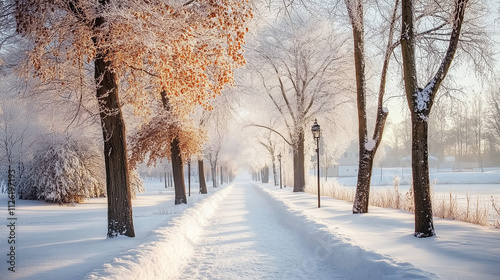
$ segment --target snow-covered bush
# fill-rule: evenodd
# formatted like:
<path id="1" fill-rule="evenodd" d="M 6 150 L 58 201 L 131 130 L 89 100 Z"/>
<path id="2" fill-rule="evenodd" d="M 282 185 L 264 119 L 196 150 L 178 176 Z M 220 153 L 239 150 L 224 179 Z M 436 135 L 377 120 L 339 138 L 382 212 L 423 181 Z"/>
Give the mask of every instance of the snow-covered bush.
<path id="1" fill-rule="evenodd" d="M 82 202 L 85 198 L 105 196 L 105 179 L 103 161 L 102 156 L 90 144 L 86 144 L 92 141 L 77 141 L 70 139 L 58 140 L 42 145 L 34 154 L 33 161 L 25 168 L 20 177 L 18 188 L 19 199 L 40 200 L 55 203 Z"/>

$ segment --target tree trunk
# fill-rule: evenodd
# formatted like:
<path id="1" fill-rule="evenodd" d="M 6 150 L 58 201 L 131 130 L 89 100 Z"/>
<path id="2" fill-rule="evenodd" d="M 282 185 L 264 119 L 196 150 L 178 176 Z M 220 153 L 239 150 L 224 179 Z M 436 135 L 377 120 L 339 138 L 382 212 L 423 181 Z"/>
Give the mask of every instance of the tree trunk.
<path id="1" fill-rule="evenodd" d="M 360 153 L 357 182 L 355 198 L 353 205 L 353 214 L 357 214 L 368 213 L 369 201 L 370 187 L 372 170 L 373 164 L 373 152 L 360 147 Z"/>
<path id="2" fill-rule="evenodd" d="M 415 216 L 415 231 L 414 235 L 417 237 L 429 237 L 435 235 L 433 223 L 433 215 L 431 199 L 429 174 L 428 159 L 428 123 L 425 118 L 423 121 L 420 113 L 412 113 L 412 170 L 414 194 Z"/>
<path id="3" fill-rule="evenodd" d="M 220 166 L 220 183 L 223 184 L 224 183 L 223 178 L 223 168 L 224 167 Z"/>
<path id="4" fill-rule="evenodd" d="M 125 127 L 122 116 L 118 95 L 118 86 L 115 74 L 108 69 L 111 67 L 111 62 L 106 60 L 105 54 L 101 53 L 95 59 L 95 79 L 97 86 L 96 96 L 99 102 L 100 108 L 100 115 L 104 141 L 104 153 L 106 172 L 107 195 L 108 207 L 108 237 L 115 237 L 120 234 L 130 237 L 135 237 L 132 212 L 131 194 L 129 186 L 129 182 Z M 96 21 L 96 26 L 99 26 L 104 22 L 100 17 Z"/>
<path id="5" fill-rule="evenodd" d="M 266 164 L 265 167 L 262 168 L 262 183 L 269 183 L 269 168 Z"/>
<path id="6" fill-rule="evenodd" d="M 415 217 L 415 230 L 414 235 L 417 237 L 428 237 L 434 235 L 433 217 L 431 204 L 429 175 L 428 164 L 428 147 L 427 143 L 428 131 L 428 125 L 427 121 L 429 116 L 432 103 L 432 96 L 429 96 L 429 100 L 425 106 L 417 106 L 417 99 L 423 89 L 418 88 L 415 54 L 415 37 L 413 21 L 413 12 L 412 1 L 402 1 L 402 14 L 403 26 L 407 26 L 402 31 L 402 38 L 401 42 L 403 62 L 403 68 L 406 96 L 411 114 L 412 130 L 412 176 L 414 195 Z"/>
<path id="7" fill-rule="evenodd" d="M 203 194 L 207 194 L 207 189 L 204 172 L 204 164 L 203 159 L 199 160 L 198 161 L 198 171 L 199 179 L 200 193 Z"/>
<path id="8" fill-rule="evenodd" d="M 297 134 L 297 146 L 293 153 L 294 177 L 294 187 L 293 192 L 305 192 L 305 182 L 304 151 L 304 132 L 302 131 Z"/>
<path id="9" fill-rule="evenodd" d="M 434 76 L 423 89 L 418 87 L 415 52 L 415 37 L 413 13 L 413 1 L 402 1 L 402 24 L 401 49 L 403 61 L 403 68 L 406 96 L 411 113 L 412 125 L 412 170 L 414 191 L 415 211 L 415 231 L 414 235 L 417 237 L 429 237 L 435 235 L 433 223 L 432 202 L 431 203 L 428 163 L 428 121 L 433 103 L 435 97 L 441 83 L 446 76 L 451 64 L 458 45 L 462 25 L 466 8 L 467 0 L 457 0 L 455 3 L 455 8 L 452 28 L 448 48 L 444 57 Z"/>
<path id="10" fill-rule="evenodd" d="M 349 11 L 353 33 L 355 67 L 356 73 L 357 101 L 358 116 L 359 150 L 359 160 L 357 184 L 355 199 L 353 205 L 353 214 L 368 213 L 369 201 L 370 187 L 373 164 L 373 160 L 381 140 L 388 113 L 383 107 L 383 99 L 385 91 L 386 79 L 386 75 L 392 50 L 392 39 L 398 3 L 397 0 L 394 9 L 382 71 L 378 98 L 377 115 L 376 122 L 372 139 L 368 139 L 366 100 L 365 56 L 364 45 L 363 1 L 358 1 L 357 5 L 353 5 Z M 374 141 L 372 147 L 366 148 L 367 141 Z"/>
<path id="11" fill-rule="evenodd" d="M 212 179 L 213 187 L 213 188 L 217 188 L 217 180 L 216 163 L 213 163 L 211 166 Z"/>
<path id="12" fill-rule="evenodd" d="M 187 204 L 187 200 L 185 187 L 184 176 L 183 165 L 179 145 L 179 141 L 176 136 L 171 144 L 171 152 L 172 170 L 174 183 L 175 195 L 175 205 L 182 204 Z"/>
<path id="13" fill-rule="evenodd" d="M 178 136 L 176 136 L 170 144 L 171 159 L 172 167 L 172 176 L 175 195 L 175 205 L 180 204 L 187 204 L 187 200 L 185 187 L 183 165 Z M 160 93 L 162 100 L 163 107 L 167 112 L 172 110 L 169 100 L 169 98 L 164 90 Z"/>
<path id="14" fill-rule="evenodd" d="M 355 199 L 353 205 L 353 214 L 368 213 L 368 206 L 370 190 L 370 183 L 372 163 L 373 160 L 371 152 L 364 147 L 368 140 L 366 106 L 366 100 L 365 89 L 366 85 L 365 74 L 364 49 L 363 7 L 361 0 L 349 10 L 352 25 L 353 34 L 355 67 L 356 75 L 357 97 L 358 129 L 359 157 L 358 175 Z"/>
<path id="15" fill-rule="evenodd" d="M 174 171 L 170 170 L 168 172 L 168 185 L 169 187 L 173 187 L 173 172 Z"/>

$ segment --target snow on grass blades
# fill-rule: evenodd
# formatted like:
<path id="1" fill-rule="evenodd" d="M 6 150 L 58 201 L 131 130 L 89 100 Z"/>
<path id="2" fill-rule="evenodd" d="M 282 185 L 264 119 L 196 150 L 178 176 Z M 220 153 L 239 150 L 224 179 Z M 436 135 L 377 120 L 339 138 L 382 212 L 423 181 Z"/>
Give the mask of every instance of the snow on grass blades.
<path id="1" fill-rule="evenodd" d="M 306 214 L 287 201 L 282 199 L 263 187 L 254 185 L 257 190 L 270 201 L 270 205 L 274 206 L 277 211 L 281 213 L 284 223 L 297 232 L 303 235 L 306 241 L 311 243 L 315 248 L 316 255 L 321 259 L 326 260 L 338 269 L 340 274 L 344 275 L 348 279 L 439 279 L 437 275 L 417 268 L 411 263 L 399 261 L 389 256 L 380 254 L 373 251 L 369 251 L 358 245 L 351 239 L 335 232 L 334 228 L 326 222 Z M 306 275 L 308 269 L 314 264 L 314 260 L 304 259 L 298 265 L 302 266 Z"/>
<path id="2" fill-rule="evenodd" d="M 219 203 L 226 197 L 233 187 L 231 184 L 220 189 L 206 198 L 187 209 L 179 216 L 175 218 L 164 226 L 151 231 L 152 238 L 150 242 L 147 242 L 135 248 L 130 249 L 117 258 L 108 263 L 104 264 L 102 268 L 94 271 L 84 278 L 88 280 L 92 279 L 106 280 L 117 279 L 168 279 L 178 274 L 186 260 L 190 258 L 193 253 L 193 245 L 201 235 L 203 227 L 207 221 L 213 214 Z"/>

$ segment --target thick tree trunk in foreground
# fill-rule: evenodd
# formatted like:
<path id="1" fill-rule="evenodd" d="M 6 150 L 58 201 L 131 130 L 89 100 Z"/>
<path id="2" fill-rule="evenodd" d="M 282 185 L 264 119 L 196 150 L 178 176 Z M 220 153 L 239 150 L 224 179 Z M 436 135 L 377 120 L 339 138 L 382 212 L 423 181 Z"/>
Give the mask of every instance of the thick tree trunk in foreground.
<path id="1" fill-rule="evenodd" d="M 367 151 L 364 147 L 360 147 L 360 156 L 359 161 L 357 183 L 354 203 L 353 204 L 353 214 L 357 214 L 368 213 L 369 201 L 371 178 L 373 163 L 373 158 L 374 154 L 373 151 Z"/>
<path id="2" fill-rule="evenodd" d="M 421 115 L 417 113 L 412 113 L 412 170 L 414 194 L 415 214 L 415 236 L 420 237 L 427 237 L 435 235 L 433 220 L 433 214 L 431 198 L 428 159 L 428 121 L 422 119 Z"/>
<path id="3" fill-rule="evenodd" d="M 448 48 L 439 68 L 433 77 L 424 88 L 418 87 L 415 52 L 415 35 L 413 12 L 414 12 L 413 1 L 407 0 L 402 1 L 402 26 L 401 46 L 403 62 L 403 68 L 406 96 L 411 113 L 412 129 L 412 169 L 414 193 L 415 213 L 415 231 L 414 235 L 417 237 L 429 237 L 435 235 L 433 222 L 432 201 L 431 203 L 428 163 L 428 122 L 433 102 L 440 85 L 444 79 L 449 69 L 457 48 L 467 2 L 467 0 L 457 0 L 455 3 L 455 10 L 453 16 L 453 25 L 450 36 Z"/>
<path id="4" fill-rule="evenodd" d="M 415 54 L 415 37 L 413 21 L 413 2 L 407 0 L 402 2 L 402 14 L 403 26 L 406 26 L 402 32 L 402 38 L 401 43 L 402 47 L 403 67 L 406 94 L 409 107 L 411 112 L 412 132 L 412 170 L 414 194 L 415 216 L 415 236 L 420 237 L 428 237 L 434 235 L 433 216 L 430 197 L 430 187 L 428 165 L 427 128 L 428 130 L 427 118 L 430 113 L 432 102 L 431 95 L 419 106 L 417 106 L 417 99 L 424 94 L 422 89 L 418 87 Z"/>
<path id="5" fill-rule="evenodd" d="M 204 172 L 204 164 L 203 160 L 198 160 L 198 171 L 199 179 L 200 193 L 203 194 L 207 194 L 207 189 Z"/>
<path id="6" fill-rule="evenodd" d="M 297 147 L 293 154 L 294 176 L 294 187 L 293 192 L 305 192 L 305 178 L 304 155 L 304 133 L 303 131 L 297 134 Z"/>
<path id="7" fill-rule="evenodd" d="M 187 204 L 187 200 L 185 187 L 184 176 L 183 165 L 179 145 L 179 141 L 176 136 L 171 144 L 171 156 L 173 175 L 174 180 L 175 196 L 175 205 L 182 204 Z"/>
<path id="8" fill-rule="evenodd" d="M 104 54 L 99 54 L 95 60 L 95 79 L 98 84 L 96 94 L 100 107 L 100 115 L 104 141 L 104 153 L 106 172 L 107 195 L 108 207 L 108 237 L 115 237 L 120 234 L 130 237 L 135 237 L 133 223 L 131 196 L 129 182 L 125 129 L 118 97 L 118 86 L 115 74 L 109 70 L 112 62 L 106 61 Z"/>

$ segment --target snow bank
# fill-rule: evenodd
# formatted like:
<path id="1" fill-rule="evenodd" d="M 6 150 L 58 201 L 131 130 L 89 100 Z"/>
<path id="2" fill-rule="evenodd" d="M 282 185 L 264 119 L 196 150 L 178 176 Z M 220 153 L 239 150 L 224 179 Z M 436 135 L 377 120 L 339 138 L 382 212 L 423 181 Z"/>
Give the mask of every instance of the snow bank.
<path id="1" fill-rule="evenodd" d="M 151 241 L 144 243 L 137 247 L 129 250 L 120 257 L 114 259 L 109 263 L 104 264 L 102 268 L 94 271 L 83 279 L 166 279 L 178 274 L 183 265 L 193 255 L 193 246 L 201 235 L 203 228 L 207 221 L 213 214 L 218 205 L 227 195 L 234 186 L 230 185 L 222 188 L 208 197 L 197 203 L 192 207 L 186 210 L 179 216 L 173 219 L 163 226 L 156 229 L 151 232 Z"/>
<path id="2" fill-rule="evenodd" d="M 300 234 L 315 247 L 315 251 L 318 257 L 326 260 L 339 269 L 339 273 L 343 275 L 348 279 L 438 279 L 439 277 L 432 273 L 424 271 L 407 262 L 401 262 L 391 257 L 367 250 L 355 243 L 355 241 L 336 232 L 334 227 L 326 222 L 306 214 L 288 202 L 282 199 L 261 186 L 255 185 L 258 190 L 263 193 L 270 203 L 281 215 L 284 223 Z"/>

